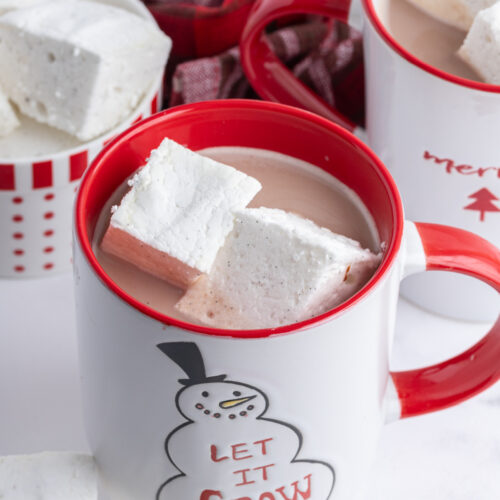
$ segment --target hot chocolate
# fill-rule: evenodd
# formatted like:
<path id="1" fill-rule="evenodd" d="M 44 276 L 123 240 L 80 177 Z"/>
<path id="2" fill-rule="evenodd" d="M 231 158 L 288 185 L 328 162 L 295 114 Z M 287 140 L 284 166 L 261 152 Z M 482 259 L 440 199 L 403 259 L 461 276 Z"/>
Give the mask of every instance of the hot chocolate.
<path id="1" fill-rule="evenodd" d="M 457 53 L 465 38 L 466 32 L 446 24 L 435 19 L 412 5 L 406 0 L 380 0 L 376 3 L 379 17 L 392 36 L 407 50 L 413 55 L 422 61 L 434 67 L 454 75 L 471 80 L 481 81 L 480 77 L 462 60 L 458 57 Z"/>
<path id="2" fill-rule="evenodd" d="M 259 180 L 263 187 L 249 205 L 251 207 L 262 207 L 279 208 L 310 219 L 321 226 L 359 241 L 362 247 L 378 252 L 380 247 L 377 232 L 371 216 L 357 195 L 326 172 L 312 165 L 285 155 L 257 149 L 228 147 L 205 149 L 202 154 L 231 166 Z M 183 297 L 184 291 L 146 273 L 118 258 L 103 252 L 99 244 L 109 223 L 111 207 L 119 202 L 129 187 L 125 182 L 114 194 L 103 209 L 94 238 L 94 252 L 105 271 L 122 289 L 141 302 L 164 314 L 185 321 L 193 322 L 192 318 L 188 318 L 176 309 L 175 304 Z"/>

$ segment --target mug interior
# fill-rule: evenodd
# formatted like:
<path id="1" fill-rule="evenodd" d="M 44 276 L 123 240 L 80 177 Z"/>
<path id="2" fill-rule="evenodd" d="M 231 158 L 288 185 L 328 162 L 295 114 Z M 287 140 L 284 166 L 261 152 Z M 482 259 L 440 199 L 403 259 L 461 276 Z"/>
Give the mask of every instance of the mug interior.
<path id="1" fill-rule="evenodd" d="M 224 101 L 210 101 L 177 107 L 154 116 L 136 125 L 111 142 L 98 156 L 85 174 L 76 200 L 76 238 L 90 264 L 106 286 L 135 308 L 164 323 L 205 334 L 255 338 L 299 330 L 329 318 L 357 302 L 378 282 L 394 261 L 400 247 L 403 228 L 403 212 L 400 197 L 392 177 L 374 153 L 358 139 L 347 131 L 327 120 L 311 113 L 283 105 L 260 101 L 228 100 Z M 258 330 L 223 330 L 191 324 L 158 313 L 129 295 L 114 283 L 101 267 L 92 250 L 92 242 L 98 218 L 106 202 L 127 177 L 144 165 L 152 149 L 157 148 L 165 136 L 196 151 L 211 147 L 232 146 L 265 149 L 294 157 L 316 165 L 342 182 L 359 196 L 373 217 L 383 247 L 384 257 L 375 275 L 358 293 L 336 308 L 310 320 L 274 329 Z"/>
<path id="2" fill-rule="evenodd" d="M 362 0 L 364 9 L 368 20 L 388 46 L 397 53 L 412 64 L 431 74 L 440 78 L 459 85 L 477 90 L 494 93 L 500 93 L 500 86 L 482 82 L 466 79 L 447 72 L 433 66 L 421 60 L 406 49 L 397 41 L 386 27 L 386 21 L 388 14 L 389 0 Z M 440 2 L 445 0 L 436 0 Z"/>

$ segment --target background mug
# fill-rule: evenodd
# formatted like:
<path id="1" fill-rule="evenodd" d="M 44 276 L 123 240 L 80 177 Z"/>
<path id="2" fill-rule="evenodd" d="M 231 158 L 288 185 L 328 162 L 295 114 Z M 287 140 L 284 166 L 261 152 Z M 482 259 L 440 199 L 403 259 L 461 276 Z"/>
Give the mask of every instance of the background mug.
<path id="1" fill-rule="evenodd" d="M 161 110 L 164 70 L 161 68 L 137 106 L 125 119 L 111 130 L 92 140 L 75 147 L 52 153 L 34 156 L 29 154 L 23 157 L 0 157 L 0 279 L 48 277 L 65 272 L 71 272 L 72 266 L 72 208 L 80 180 L 85 170 L 98 153 L 109 141 L 131 125 Z M 152 23 L 154 19 L 140 0 L 95 0 L 102 3 L 125 9 Z M 37 148 L 36 142 L 31 147 Z"/>
<path id="2" fill-rule="evenodd" d="M 103 150 L 86 173 L 76 200 L 75 263 L 76 308 L 85 422 L 89 442 L 99 468 L 99 500 L 280 500 L 306 498 L 316 500 L 361 498 L 363 480 L 373 462 L 382 425 L 387 421 L 422 414 L 455 405 L 488 387 L 500 377 L 500 319 L 483 340 L 463 354 L 435 366 L 391 374 L 389 365 L 400 279 L 418 271 L 444 269 L 468 274 L 500 290 L 500 253 L 494 246 L 469 232 L 442 226 L 404 222 L 401 202 L 395 183 L 379 159 L 359 139 L 330 121 L 309 112 L 268 102 L 232 100 L 185 105 L 156 115 L 126 131 Z M 201 327 L 164 316 L 132 298 L 106 275 L 91 249 L 98 214 L 115 189 L 140 166 L 166 136 L 195 150 L 218 146 L 240 146 L 273 150 L 316 165 L 354 190 L 371 213 L 384 248 L 382 263 L 373 278 L 354 296 L 332 311 L 300 323 L 273 329 L 238 331 Z"/>
<path id="3" fill-rule="evenodd" d="M 387 6 L 387 0 L 363 0 L 365 68 L 366 79 L 368 143 L 392 172 L 402 195 L 408 218 L 457 226 L 479 234 L 496 245 L 500 246 L 500 153 L 496 132 L 500 127 L 500 87 L 471 81 L 451 75 L 420 61 L 400 45 L 385 28 L 379 16 Z M 281 64 L 270 50 L 263 29 L 272 21 L 291 14 L 310 13 L 325 15 L 346 22 L 350 14 L 351 0 L 257 0 L 241 38 L 241 58 L 245 72 L 253 87 L 263 98 L 308 109 L 330 119 L 352 131 L 356 126 L 301 83 Z M 485 286 L 466 277 L 433 273 L 433 275 L 411 277 L 402 287 L 403 294 L 415 302 L 433 311 L 468 320 L 495 320 L 499 310 L 498 296 Z"/>

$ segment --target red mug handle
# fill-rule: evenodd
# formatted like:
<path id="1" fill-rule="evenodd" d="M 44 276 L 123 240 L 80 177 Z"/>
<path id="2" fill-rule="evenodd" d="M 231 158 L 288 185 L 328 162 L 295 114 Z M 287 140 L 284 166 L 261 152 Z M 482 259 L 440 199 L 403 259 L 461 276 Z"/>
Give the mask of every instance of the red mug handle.
<path id="1" fill-rule="evenodd" d="M 485 389 L 500 379 L 500 317 L 485 337 L 467 351 L 451 359 L 435 365 L 419 369 L 391 373 L 398 400 L 397 413 L 388 417 L 406 418 L 444 409 L 462 402 Z M 406 276 L 422 270 L 433 270 L 457 272 L 474 277 L 490 285 L 500 293 L 500 250 L 487 241 L 470 232 L 455 228 L 433 224 L 419 223 L 406 223 L 406 241 L 407 247 L 405 269 Z"/>
<path id="2" fill-rule="evenodd" d="M 255 91 L 264 99 L 305 109 L 320 115 L 338 124 L 351 131 L 355 131 L 356 125 L 299 81 L 279 60 L 272 51 L 266 37 L 264 30 L 269 23 L 285 16 L 307 13 L 330 17 L 347 23 L 350 7 L 352 0 L 257 0 L 251 11 L 240 40 L 241 62 L 246 75 Z"/>

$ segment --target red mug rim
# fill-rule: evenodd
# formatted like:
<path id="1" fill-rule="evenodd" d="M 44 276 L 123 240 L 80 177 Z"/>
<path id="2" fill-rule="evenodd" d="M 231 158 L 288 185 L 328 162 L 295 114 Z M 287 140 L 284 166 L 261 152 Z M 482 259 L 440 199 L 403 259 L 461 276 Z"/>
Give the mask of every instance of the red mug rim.
<path id="1" fill-rule="evenodd" d="M 400 249 L 403 234 L 404 220 L 402 202 L 394 180 L 385 166 L 369 148 L 358 138 L 343 128 L 324 118 L 304 110 L 272 102 L 238 99 L 209 101 L 179 106 L 157 114 L 133 126 L 118 136 L 103 149 L 88 168 L 82 180 L 75 204 L 75 238 L 92 270 L 106 287 L 116 295 L 135 309 L 152 318 L 168 326 L 174 326 L 190 331 L 211 336 L 245 338 L 260 338 L 297 332 L 310 328 L 340 315 L 364 298 L 372 291 L 391 269 Z M 87 234 L 86 210 L 89 194 L 89 189 L 96 171 L 106 163 L 107 159 L 122 143 L 132 140 L 138 134 L 155 125 L 178 115 L 212 110 L 223 108 L 241 111 L 246 109 L 261 110 L 285 115 L 289 118 L 305 119 L 309 122 L 336 134 L 366 154 L 384 186 L 392 212 L 391 232 L 382 262 L 373 277 L 359 292 L 337 307 L 321 315 L 305 321 L 276 328 L 248 330 L 234 330 L 206 327 L 182 321 L 158 312 L 134 298 L 113 282 L 100 265 L 92 249 L 92 243 Z"/>
<path id="2" fill-rule="evenodd" d="M 401 45 L 389 32 L 384 26 L 377 13 L 373 4 L 373 0 L 362 0 L 366 14 L 371 23 L 381 37 L 392 49 L 409 62 L 414 65 L 435 76 L 461 86 L 470 88 L 475 90 L 493 93 L 500 93 L 500 85 L 495 85 L 471 80 L 457 76 L 437 68 L 421 60 L 412 54 Z"/>

